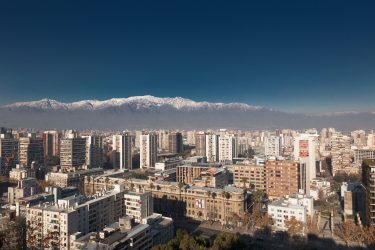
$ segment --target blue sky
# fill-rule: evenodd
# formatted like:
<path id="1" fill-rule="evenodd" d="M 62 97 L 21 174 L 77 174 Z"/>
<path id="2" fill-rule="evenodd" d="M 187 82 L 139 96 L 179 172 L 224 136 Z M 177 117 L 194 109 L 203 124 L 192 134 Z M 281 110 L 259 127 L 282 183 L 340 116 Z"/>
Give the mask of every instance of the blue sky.
<path id="1" fill-rule="evenodd" d="M 194 1 L 15 1 L 0 1 L 0 104 L 50 97 L 62 101 L 71 101 L 83 99 L 101 99 L 149 94 L 162 97 L 180 96 L 192 99 L 220 102 L 241 102 L 294 112 L 324 112 L 361 110 L 366 111 L 375 109 L 373 96 L 375 86 L 375 1 L 369 1 Z"/>

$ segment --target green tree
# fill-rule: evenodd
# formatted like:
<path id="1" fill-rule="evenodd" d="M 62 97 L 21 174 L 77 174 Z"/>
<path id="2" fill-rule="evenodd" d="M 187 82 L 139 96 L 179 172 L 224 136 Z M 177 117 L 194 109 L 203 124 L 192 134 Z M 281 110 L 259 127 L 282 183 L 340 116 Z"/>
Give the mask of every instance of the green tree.
<path id="1" fill-rule="evenodd" d="M 234 249 L 238 250 L 245 249 L 247 248 L 245 244 L 240 239 L 239 235 L 237 234 L 226 233 L 222 232 L 215 238 L 212 248 L 214 250 L 227 250 Z"/>

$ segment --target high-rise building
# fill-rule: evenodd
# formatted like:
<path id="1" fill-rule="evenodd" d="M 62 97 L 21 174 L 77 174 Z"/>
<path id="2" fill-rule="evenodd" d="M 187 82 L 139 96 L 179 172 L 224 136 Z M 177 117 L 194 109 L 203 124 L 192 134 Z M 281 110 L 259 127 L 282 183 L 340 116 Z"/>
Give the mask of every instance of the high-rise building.
<path id="1" fill-rule="evenodd" d="M 195 145 L 196 143 L 196 131 L 194 130 L 190 130 L 192 131 L 187 131 L 186 134 L 186 143 L 189 145 Z"/>
<path id="2" fill-rule="evenodd" d="M 132 170 L 132 143 L 131 141 L 132 137 L 129 132 L 128 134 L 127 132 L 119 135 L 113 135 L 113 165 L 115 168 Z"/>
<path id="3" fill-rule="evenodd" d="M 144 132 L 140 137 L 140 168 L 144 168 L 145 169 L 150 168 L 154 168 L 157 160 L 157 136 L 155 133 L 149 132 Z"/>
<path id="4" fill-rule="evenodd" d="M 210 162 L 215 162 L 219 161 L 219 139 L 218 135 L 211 133 L 206 135 L 206 141 L 205 139 L 206 145 L 206 153 L 207 161 Z"/>
<path id="5" fill-rule="evenodd" d="M 257 164 L 253 162 L 244 162 L 242 163 L 238 163 L 230 166 L 232 170 L 233 174 L 233 182 L 235 186 L 243 188 L 246 188 L 258 190 L 264 190 L 266 189 L 265 166 L 262 164 Z"/>
<path id="6" fill-rule="evenodd" d="M 362 182 L 364 186 L 366 191 L 365 200 L 365 209 L 366 219 L 365 221 L 367 225 L 375 225 L 375 160 L 371 159 L 367 160 L 364 160 L 362 166 Z"/>
<path id="7" fill-rule="evenodd" d="M 102 137 L 99 135 L 90 135 L 88 136 L 82 136 L 82 138 L 86 139 L 86 165 L 90 167 L 91 168 L 95 168 L 102 167 L 103 165 L 103 146 Z"/>
<path id="8" fill-rule="evenodd" d="M 375 149 L 375 133 L 370 133 L 369 135 L 368 133 L 367 142 L 367 146 L 371 148 L 371 149 Z"/>
<path id="9" fill-rule="evenodd" d="M 43 141 L 42 139 L 38 138 L 37 139 L 35 135 L 29 135 L 29 137 L 24 137 L 20 138 L 19 155 L 19 160 L 20 164 L 23 164 L 30 167 L 31 163 L 35 161 L 38 165 L 44 162 L 44 158 Z"/>
<path id="10" fill-rule="evenodd" d="M 364 149 L 355 149 L 354 152 L 354 162 L 355 166 L 359 167 L 361 166 L 364 159 L 375 159 L 375 153 L 374 149 L 366 149 L 362 148 Z"/>
<path id="11" fill-rule="evenodd" d="M 59 150 L 60 144 L 60 137 L 61 137 L 58 131 L 45 131 L 43 134 L 43 139 L 44 155 L 45 157 L 58 156 L 59 156 L 60 148 Z"/>
<path id="12" fill-rule="evenodd" d="M 179 132 L 170 132 L 168 136 L 168 151 L 171 153 L 183 153 L 183 141 L 182 134 Z"/>
<path id="13" fill-rule="evenodd" d="M 301 177 L 301 173 L 302 171 L 300 163 L 298 161 L 280 160 L 268 160 L 265 164 L 266 190 L 267 195 L 271 198 L 280 198 L 291 194 L 298 193 L 302 182 L 305 182 Z"/>
<path id="14" fill-rule="evenodd" d="M 228 161 L 232 161 L 233 158 L 237 157 L 237 138 L 233 135 L 226 134 L 224 135 L 220 135 L 219 138 L 219 161 L 222 162 Z"/>
<path id="15" fill-rule="evenodd" d="M 2 128 L 1 127 L 1 131 L 5 133 L 0 133 L 0 176 L 7 176 L 9 172 L 19 161 L 19 142 L 17 139 L 13 138 L 11 132 L 9 134 L 6 129 Z"/>
<path id="16" fill-rule="evenodd" d="M 340 171 L 343 171 L 350 170 L 351 166 L 351 141 L 350 137 L 340 134 L 342 133 L 337 133 L 332 136 L 331 142 L 332 148 L 331 146 L 332 166 L 332 174 L 335 175 Z"/>
<path id="17" fill-rule="evenodd" d="M 283 155 L 282 154 L 282 138 L 279 136 L 272 135 L 270 136 L 265 138 L 265 155 L 266 157 L 271 156 L 275 156 L 275 157 Z"/>
<path id="18" fill-rule="evenodd" d="M 60 162 L 61 168 L 65 170 L 69 169 L 80 168 L 84 165 L 86 164 L 86 139 L 77 137 L 78 138 L 67 138 L 61 139 L 60 148 Z"/>
<path id="19" fill-rule="evenodd" d="M 206 156 L 206 133 L 203 131 L 199 131 L 201 132 L 197 132 L 195 136 L 195 145 L 196 155 L 199 156 Z"/>
<path id="20" fill-rule="evenodd" d="M 305 133 L 307 134 L 301 134 L 295 138 L 294 143 L 294 160 L 299 161 L 300 163 L 305 165 L 306 169 L 306 184 L 304 185 L 306 188 L 305 192 L 309 195 L 310 181 L 316 178 L 316 147 L 318 138 L 318 134 L 311 134 Z"/>

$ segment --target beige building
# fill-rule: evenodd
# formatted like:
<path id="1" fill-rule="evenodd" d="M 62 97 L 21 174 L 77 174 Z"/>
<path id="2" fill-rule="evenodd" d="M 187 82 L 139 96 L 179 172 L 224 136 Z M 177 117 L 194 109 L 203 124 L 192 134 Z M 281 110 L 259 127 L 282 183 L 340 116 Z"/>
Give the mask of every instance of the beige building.
<path id="1" fill-rule="evenodd" d="M 248 162 L 237 163 L 239 164 L 230 165 L 229 167 L 233 173 L 233 182 L 235 186 L 240 187 L 250 188 L 254 187 L 254 189 L 259 190 L 265 190 L 266 188 L 265 168 L 264 165 L 258 165 L 254 163 Z"/>
<path id="2" fill-rule="evenodd" d="M 116 186 L 111 192 L 97 194 L 92 200 L 82 196 L 73 196 L 58 200 L 56 204 L 46 203 L 36 206 L 28 207 L 26 213 L 26 219 L 28 227 L 27 236 L 28 247 L 35 247 L 39 249 L 45 248 L 48 249 L 56 248 L 61 249 L 70 249 L 70 235 L 76 232 L 81 232 L 85 234 L 99 231 L 108 225 L 116 221 L 125 214 L 123 199 L 124 191 L 120 186 Z"/>
<path id="3" fill-rule="evenodd" d="M 20 141 L 19 148 L 19 163 L 28 166 L 30 166 L 33 161 L 38 162 L 36 163 L 40 164 L 44 163 L 44 161 L 43 140 L 38 138 L 32 137 L 29 137 L 25 138 L 20 138 L 19 143 Z"/>

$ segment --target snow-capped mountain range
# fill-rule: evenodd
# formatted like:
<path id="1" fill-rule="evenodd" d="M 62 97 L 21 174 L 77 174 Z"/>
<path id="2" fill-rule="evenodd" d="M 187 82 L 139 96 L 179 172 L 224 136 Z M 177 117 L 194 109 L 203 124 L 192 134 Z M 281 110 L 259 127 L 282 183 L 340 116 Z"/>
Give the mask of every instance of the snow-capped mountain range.
<path id="1" fill-rule="evenodd" d="M 207 129 L 211 128 L 258 129 L 290 128 L 294 129 L 332 127 L 342 130 L 367 129 L 375 129 L 375 114 L 371 112 L 346 112 L 326 114 L 308 115 L 300 113 L 291 113 L 240 103 L 221 103 L 199 102 L 179 97 L 171 98 L 161 98 L 147 95 L 124 98 L 115 98 L 107 100 L 85 100 L 69 103 L 64 103 L 49 99 L 27 102 L 20 102 L 0 107 L 0 126 L 17 128 L 58 129 L 94 129 L 111 130 L 164 128 L 165 129 Z"/>
<path id="2" fill-rule="evenodd" d="M 6 108 L 12 109 L 29 108 L 48 110 L 52 109 L 59 110 L 98 110 L 115 107 L 130 106 L 134 107 L 138 109 L 143 108 L 159 108 L 167 106 L 172 107 L 178 110 L 217 109 L 234 108 L 246 111 L 247 110 L 259 110 L 263 108 L 257 106 L 253 106 L 243 103 L 221 103 L 199 102 L 180 97 L 170 98 L 169 97 L 165 98 L 156 97 L 149 95 L 144 96 L 137 96 L 125 98 L 114 98 L 107 100 L 99 101 L 101 100 L 85 100 L 69 103 L 65 103 L 50 99 L 47 98 L 36 101 L 24 102 L 19 102 L 3 106 Z"/>

